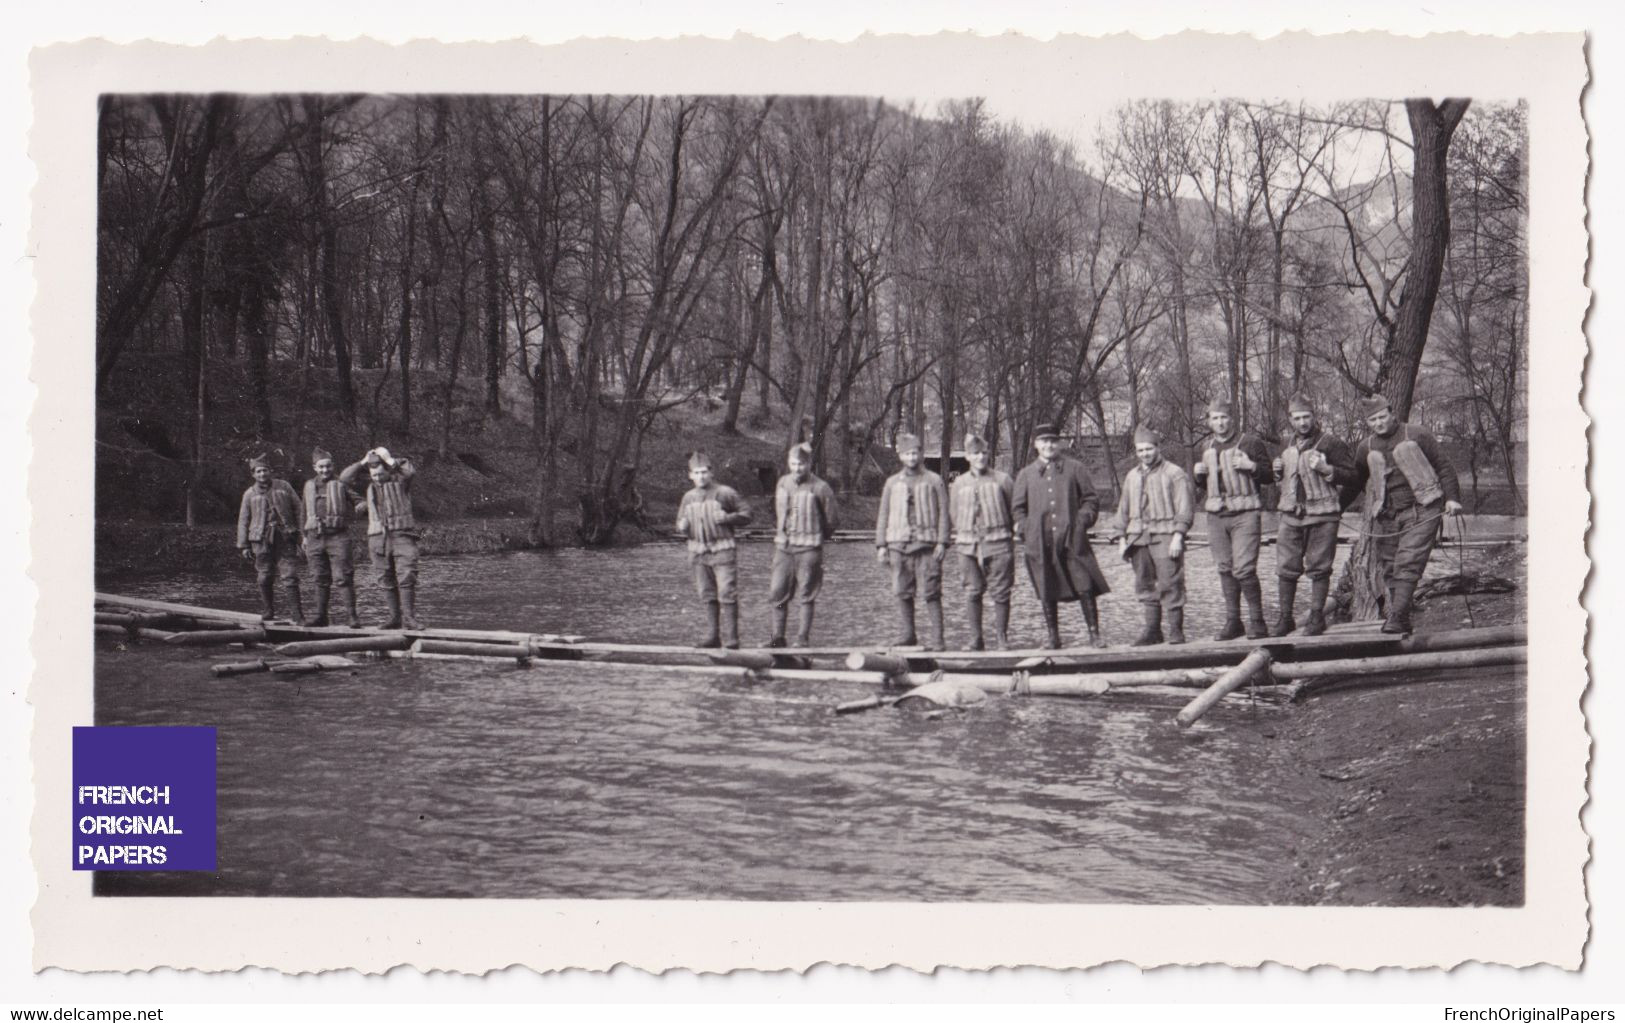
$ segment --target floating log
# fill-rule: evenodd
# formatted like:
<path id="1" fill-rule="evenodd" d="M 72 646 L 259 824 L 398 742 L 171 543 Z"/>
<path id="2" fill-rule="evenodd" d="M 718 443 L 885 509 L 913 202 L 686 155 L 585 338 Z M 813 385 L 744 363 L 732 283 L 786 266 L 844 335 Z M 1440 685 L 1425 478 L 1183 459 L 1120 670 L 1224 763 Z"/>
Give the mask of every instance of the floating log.
<path id="1" fill-rule="evenodd" d="M 347 669 L 358 667 L 357 663 L 343 656 L 327 655 L 319 655 L 293 660 L 274 662 L 270 663 L 270 672 L 282 674 L 298 674 Z"/>
<path id="2" fill-rule="evenodd" d="M 1271 670 L 1275 678 L 1284 680 L 1311 679 L 1338 676 L 1398 673 L 1424 670 L 1445 670 L 1466 667 L 1517 664 L 1527 663 L 1527 647 L 1504 646 L 1479 649 L 1450 650 L 1374 658 L 1359 658 L 1314 662 L 1274 664 Z"/>
<path id="3" fill-rule="evenodd" d="M 95 624 L 93 628 L 95 633 L 99 634 L 120 636 L 126 638 L 135 638 L 167 642 L 177 634 L 171 632 L 149 628 L 109 624 Z"/>
<path id="4" fill-rule="evenodd" d="M 1079 696 L 1094 695 L 1115 689 L 1168 686 L 1191 687 L 1206 687 L 1220 677 L 1226 669 L 1218 668 L 1194 668 L 1100 673 L 1028 676 L 1019 690 L 1035 695 Z"/>
<path id="5" fill-rule="evenodd" d="M 266 629 L 262 627 L 256 628 L 236 628 L 228 630 L 211 630 L 173 634 L 166 642 L 178 646 L 218 646 L 238 643 L 247 644 L 268 642 L 269 637 Z"/>
<path id="6" fill-rule="evenodd" d="M 1273 658 L 1267 649 L 1256 649 L 1237 666 L 1225 672 L 1205 690 L 1178 713 L 1176 720 L 1180 727 L 1188 727 L 1205 714 L 1225 696 L 1261 673 L 1267 672 Z"/>
<path id="7" fill-rule="evenodd" d="M 259 659 L 254 661 L 225 663 L 213 665 L 210 670 L 215 677 L 227 677 L 239 675 L 270 671 L 273 664 L 263 659 Z"/>
<path id="8" fill-rule="evenodd" d="M 881 653 L 869 651 L 852 651 L 845 657 L 845 663 L 850 670 L 859 671 L 872 671 L 895 676 L 905 675 L 912 669 L 908 658 L 894 654 Z M 929 658 L 920 658 L 915 664 L 921 666 Z"/>
<path id="9" fill-rule="evenodd" d="M 777 668 L 794 669 L 807 669 L 811 667 L 810 658 L 784 650 L 755 649 L 751 650 L 733 650 L 726 649 L 708 651 L 708 657 L 715 664 L 761 670 Z"/>
<path id="10" fill-rule="evenodd" d="M 531 647 L 527 644 L 515 644 L 485 643 L 424 638 L 415 641 L 411 646 L 412 653 L 435 654 L 457 654 L 480 658 L 502 658 L 528 662 L 531 656 Z"/>
<path id="11" fill-rule="evenodd" d="M 303 657 L 320 654 L 334 654 L 352 652 L 405 650 L 412 644 L 409 637 L 399 632 L 326 640 L 286 643 L 278 645 L 275 649 L 277 653 L 290 657 Z"/>
<path id="12" fill-rule="evenodd" d="M 97 592 L 93 595 L 96 604 L 139 611 L 170 613 L 198 618 L 240 623 L 245 625 L 256 624 L 260 621 L 258 613 L 233 611 L 141 598 L 127 597 Z"/>

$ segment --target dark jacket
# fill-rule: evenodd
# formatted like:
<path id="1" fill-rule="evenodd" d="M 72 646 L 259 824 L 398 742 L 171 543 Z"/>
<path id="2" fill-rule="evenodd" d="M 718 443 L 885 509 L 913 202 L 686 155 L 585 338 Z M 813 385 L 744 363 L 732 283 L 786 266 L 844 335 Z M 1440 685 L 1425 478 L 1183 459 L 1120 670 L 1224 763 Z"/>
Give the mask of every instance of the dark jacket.
<path id="1" fill-rule="evenodd" d="M 1012 508 L 1030 576 L 1040 601 L 1075 600 L 1087 594 L 1104 594 L 1110 590 L 1095 558 L 1087 533 L 1098 517 L 1099 498 L 1082 463 L 1070 458 L 1058 457 L 1046 465 L 1039 459 L 1023 468 L 1015 480 Z"/>

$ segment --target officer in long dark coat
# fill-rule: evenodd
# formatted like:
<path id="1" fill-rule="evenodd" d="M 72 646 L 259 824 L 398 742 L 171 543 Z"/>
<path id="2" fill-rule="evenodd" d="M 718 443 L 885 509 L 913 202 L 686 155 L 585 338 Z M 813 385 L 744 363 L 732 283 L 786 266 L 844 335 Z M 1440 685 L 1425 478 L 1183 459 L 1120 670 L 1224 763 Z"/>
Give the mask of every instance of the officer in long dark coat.
<path id="1" fill-rule="evenodd" d="M 1047 633 L 1046 646 L 1051 649 L 1061 648 L 1057 605 L 1063 601 L 1078 601 L 1083 612 L 1090 646 L 1105 646 L 1099 623 L 1097 597 L 1109 591 L 1086 534 L 1098 517 L 1099 500 L 1083 464 L 1060 454 L 1060 430 L 1052 424 L 1039 427 L 1033 439 L 1038 458 L 1022 469 L 1016 480 L 1012 505 L 1018 542 L 1022 545 L 1027 568 L 1043 611 Z"/>

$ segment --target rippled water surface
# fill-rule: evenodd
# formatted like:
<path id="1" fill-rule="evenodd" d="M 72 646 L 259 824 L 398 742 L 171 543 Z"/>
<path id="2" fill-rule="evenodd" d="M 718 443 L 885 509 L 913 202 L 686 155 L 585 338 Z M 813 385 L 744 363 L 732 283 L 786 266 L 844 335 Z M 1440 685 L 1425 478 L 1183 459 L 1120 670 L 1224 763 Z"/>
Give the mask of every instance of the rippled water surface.
<path id="1" fill-rule="evenodd" d="M 219 873 L 99 873 L 98 892 L 141 894 L 1193 902 L 1259 903 L 1307 824 L 1283 741 L 1286 710 L 1223 706 L 1188 732 L 1174 727 L 1175 702 L 1114 696 L 1095 701 L 996 698 L 972 710 L 930 716 L 893 709 L 837 718 L 832 706 L 871 691 L 844 683 L 745 683 L 700 672 L 576 664 L 517 666 L 441 661 L 368 663 L 350 673 L 213 679 L 207 665 L 243 656 L 145 645 L 125 651 L 102 639 L 97 650 L 96 721 L 105 725 L 215 725 L 219 730 Z M 420 612 L 431 625 L 564 631 L 620 640 L 688 642 L 701 622 L 680 546 L 658 545 L 606 552 L 569 551 L 426 559 Z M 883 574 L 864 543 L 831 547 L 815 642 L 883 642 L 893 627 Z M 109 583 L 120 592 L 224 607 L 251 608 L 250 577 Z M 746 642 L 766 638 L 767 545 L 742 549 Z M 1126 567 L 1107 551 L 1101 561 L 1117 591 L 1102 607 L 1108 635 L 1121 642 L 1139 627 Z M 1193 636 L 1217 628 L 1206 552 L 1192 553 Z M 1013 638 L 1035 643 L 1041 626 L 1025 580 L 1018 580 Z M 950 641 L 960 634 L 957 572 L 946 580 Z M 1062 619 L 1067 637 L 1082 629 L 1075 608 Z"/>

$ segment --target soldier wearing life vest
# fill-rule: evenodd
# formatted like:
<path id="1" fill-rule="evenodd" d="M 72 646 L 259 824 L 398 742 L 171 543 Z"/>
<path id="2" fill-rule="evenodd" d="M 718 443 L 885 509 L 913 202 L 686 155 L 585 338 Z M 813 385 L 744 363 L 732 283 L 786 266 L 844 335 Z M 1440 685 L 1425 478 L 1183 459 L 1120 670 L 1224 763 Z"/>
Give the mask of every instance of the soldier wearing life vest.
<path id="1" fill-rule="evenodd" d="M 1132 645 L 1143 646 L 1165 642 L 1164 619 L 1167 625 L 1166 643 L 1184 644 L 1183 611 L 1185 604 L 1184 561 L 1185 541 L 1195 517 L 1195 492 L 1191 478 L 1183 469 L 1162 457 L 1160 434 L 1142 425 L 1133 434 L 1138 465 L 1125 476 L 1112 531 L 1120 538 L 1121 556 L 1131 564 L 1135 577 L 1135 592 L 1144 610 L 1145 628 Z"/>
<path id="2" fill-rule="evenodd" d="M 737 551 L 734 530 L 751 522 L 751 510 L 734 489 L 713 482 L 711 457 L 703 452 L 693 452 L 688 461 L 689 477 L 693 485 L 680 502 L 674 529 L 686 538 L 696 592 L 706 606 L 709 631 L 697 646 L 701 648 L 739 648 L 737 578 Z"/>
<path id="3" fill-rule="evenodd" d="M 359 628 L 361 624 L 357 612 L 350 539 L 350 528 L 355 502 L 361 498 L 335 472 L 333 455 L 318 446 L 312 453 L 314 477 L 304 482 L 303 495 L 304 547 L 316 588 L 316 612 L 308 625 L 328 626 L 331 589 L 336 586 L 346 605 L 349 628 Z M 350 467 L 352 478 L 364 461 Z"/>
<path id="4" fill-rule="evenodd" d="M 838 512 L 831 485 L 812 473 L 813 449 L 803 442 L 790 449 L 787 458 L 788 473 L 780 477 L 775 488 L 775 544 L 771 567 L 770 601 L 773 615 L 773 630 L 768 647 L 784 647 L 789 606 L 793 598 L 799 612 L 794 647 L 808 647 L 815 606 L 823 578 L 823 544 L 838 528 Z"/>
<path id="5" fill-rule="evenodd" d="M 1194 470 L 1197 495 L 1205 510 L 1209 542 L 1226 604 L 1226 621 L 1216 639 L 1261 638 L 1269 634 L 1264 621 L 1261 590 L 1256 571 L 1261 539 L 1261 487 L 1274 482 L 1271 454 L 1259 438 L 1238 428 L 1230 400 L 1220 395 L 1210 403 L 1207 418 L 1212 435 L 1202 444 Z M 1243 628 L 1240 605 L 1245 597 L 1248 617 Z"/>
<path id="6" fill-rule="evenodd" d="M 1303 626 L 1303 636 L 1316 637 L 1326 631 L 1326 596 L 1331 590 L 1331 562 L 1337 554 L 1337 526 L 1342 520 L 1342 489 L 1354 483 L 1354 450 L 1323 430 L 1315 420 L 1315 407 L 1305 395 L 1293 395 L 1286 409 L 1292 421 L 1292 436 L 1273 465 L 1280 483 L 1280 525 L 1276 535 L 1276 578 L 1279 589 L 1279 614 L 1268 635 L 1283 637 L 1299 626 L 1291 613 L 1298 594 L 1298 578 L 1310 575 L 1310 616 Z"/>
<path id="7" fill-rule="evenodd" d="M 254 483 L 246 489 L 241 498 L 236 543 L 242 558 L 251 561 L 255 567 L 257 588 L 262 602 L 262 621 L 274 620 L 274 579 L 281 582 L 292 612 L 291 620 L 304 625 L 299 586 L 296 555 L 302 538 L 303 516 L 298 496 L 287 481 L 275 478 L 268 457 L 259 454 L 248 461 Z"/>
<path id="8" fill-rule="evenodd" d="M 899 621 L 898 646 L 912 646 L 918 642 L 915 627 L 915 596 L 924 598 L 930 631 L 927 649 L 940 650 L 943 646 L 943 616 L 941 602 L 941 571 L 951 532 L 947 492 L 942 477 L 922 466 L 923 453 L 919 436 L 905 433 L 899 436 L 895 447 L 903 468 L 887 480 L 883 488 L 876 521 L 875 538 L 878 562 L 889 567 Z"/>
<path id="9" fill-rule="evenodd" d="M 950 517 L 966 600 L 966 612 L 970 635 L 969 650 L 984 650 L 983 597 L 987 594 L 994 607 L 994 641 L 998 650 L 1008 649 L 1008 627 L 1013 578 L 1013 481 L 1009 474 L 991 467 L 989 445 L 980 435 L 967 435 L 963 448 L 970 468 L 955 480 L 950 490 Z"/>
<path id="10" fill-rule="evenodd" d="M 340 481 L 353 487 L 361 467 L 367 468 L 369 479 L 364 492 L 365 507 L 368 514 L 367 542 L 376 583 L 383 592 L 389 614 L 380 628 L 417 630 L 424 628 L 414 613 L 419 561 L 418 530 L 415 521 L 411 490 L 416 471 L 412 461 L 404 456 L 397 458 L 381 446 L 367 452 L 363 460 L 348 467 L 340 475 Z"/>
<path id="11" fill-rule="evenodd" d="M 1372 434 L 1356 448 L 1354 490 L 1364 488 L 1365 520 L 1372 535 L 1373 553 L 1382 573 L 1386 612 L 1383 633 L 1411 632 L 1411 613 L 1414 593 L 1440 532 L 1442 516 L 1460 515 L 1463 509 L 1456 470 L 1435 438 L 1427 431 L 1400 421 L 1393 413 L 1388 397 L 1377 395 L 1362 400 L 1362 410 Z"/>
<path id="12" fill-rule="evenodd" d="M 1059 628 L 1059 603 L 1077 601 L 1084 618 L 1090 646 L 1105 646 L 1098 615 L 1098 597 L 1110 591 L 1094 555 L 1087 531 L 1098 519 L 1099 499 L 1084 464 L 1062 454 L 1059 424 L 1046 424 L 1035 431 L 1033 444 L 1038 457 L 1022 469 L 1015 482 L 1011 508 L 1028 573 L 1044 615 L 1047 648 L 1056 649 L 1062 646 Z"/>
<path id="13" fill-rule="evenodd" d="M 1291 397 L 1288 411 L 1294 434 L 1272 466 L 1279 480 L 1277 563 L 1278 589 L 1278 618 L 1270 634 L 1283 637 L 1296 629 L 1294 606 L 1299 577 L 1307 575 L 1310 581 L 1310 613 L 1302 630 L 1305 635 L 1319 635 L 1326 631 L 1324 610 L 1329 591 L 1342 508 L 1341 491 L 1355 481 L 1353 453 L 1347 444 L 1322 430 L 1317 423 L 1313 404 L 1302 394 Z"/>

